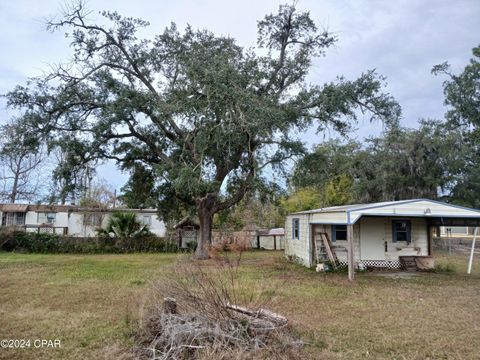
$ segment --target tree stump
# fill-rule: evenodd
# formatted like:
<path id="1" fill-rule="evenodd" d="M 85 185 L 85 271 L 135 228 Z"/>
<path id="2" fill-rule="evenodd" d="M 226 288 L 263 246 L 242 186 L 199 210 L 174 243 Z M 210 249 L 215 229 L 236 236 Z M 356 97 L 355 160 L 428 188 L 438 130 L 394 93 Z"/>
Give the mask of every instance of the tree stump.
<path id="1" fill-rule="evenodd" d="M 169 314 L 177 314 L 177 303 L 175 298 L 167 297 L 165 298 L 164 299 L 164 313 Z"/>

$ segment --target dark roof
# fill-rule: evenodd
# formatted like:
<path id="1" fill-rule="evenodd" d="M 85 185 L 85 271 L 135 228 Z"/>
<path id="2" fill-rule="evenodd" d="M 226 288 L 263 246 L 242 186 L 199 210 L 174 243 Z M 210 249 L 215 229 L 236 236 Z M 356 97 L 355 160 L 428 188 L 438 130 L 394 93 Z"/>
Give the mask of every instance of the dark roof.
<path id="1" fill-rule="evenodd" d="M 176 229 L 182 228 L 185 227 L 195 227 L 193 228 L 198 229 L 200 228 L 199 224 L 195 222 L 192 218 L 188 217 L 185 217 L 177 223 L 174 227 Z"/>
<path id="2" fill-rule="evenodd" d="M 106 208 L 84 207 L 73 205 L 42 204 L 0 204 L 0 211 L 7 212 L 25 212 L 30 211 L 53 212 L 106 212 L 127 211 L 131 211 L 139 213 L 155 213 L 158 211 L 155 209 L 140 209 L 118 208 Z"/>
<path id="3" fill-rule="evenodd" d="M 0 205 L 0 211 L 11 212 L 26 212 L 28 208 L 28 205 L 24 204 L 2 204 L 4 205 Z"/>

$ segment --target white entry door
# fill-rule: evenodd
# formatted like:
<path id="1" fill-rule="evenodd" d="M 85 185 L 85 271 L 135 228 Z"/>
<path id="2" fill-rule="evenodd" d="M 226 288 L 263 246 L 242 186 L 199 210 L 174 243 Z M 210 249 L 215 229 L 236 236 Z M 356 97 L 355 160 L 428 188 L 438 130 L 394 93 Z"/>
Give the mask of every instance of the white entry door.
<path id="1" fill-rule="evenodd" d="M 361 260 L 385 260 L 385 228 L 384 219 L 380 217 L 361 218 L 360 227 L 360 256 Z"/>

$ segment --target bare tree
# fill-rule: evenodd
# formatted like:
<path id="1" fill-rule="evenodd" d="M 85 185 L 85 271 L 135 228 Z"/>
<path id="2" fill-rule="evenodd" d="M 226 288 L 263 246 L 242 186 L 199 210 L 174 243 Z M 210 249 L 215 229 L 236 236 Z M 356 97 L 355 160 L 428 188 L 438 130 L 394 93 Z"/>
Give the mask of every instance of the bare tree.
<path id="1" fill-rule="evenodd" d="M 88 196 L 88 190 L 91 186 L 92 180 L 96 173 L 96 163 L 87 161 L 83 159 L 81 154 L 73 147 L 71 142 L 62 142 L 61 144 L 53 143 L 50 150 L 50 155 L 53 161 L 52 175 L 47 203 L 59 203 L 64 204 L 68 203 L 77 204 L 84 198 Z"/>
<path id="2" fill-rule="evenodd" d="M 14 203 L 20 200 L 27 201 L 32 201 L 38 198 L 43 183 L 42 179 L 41 166 L 45 158 L 46 154 L 45 148 L 35 136 L 25 131 L 20 122 L 12 122 L 0 128 L 0 179 L 1 183 L 0 194 L 0 200 Z"/>
<path id="3" fill-rule="evenodd" d="M 89 207 L 98 208 L 114 208 L 116 205 L 116 192 L 114 188 L 104 179 L 97 179 L 90 183 L 88 188 L 87 188 L 83 197 L 80 202 L 80 205 Z"/>

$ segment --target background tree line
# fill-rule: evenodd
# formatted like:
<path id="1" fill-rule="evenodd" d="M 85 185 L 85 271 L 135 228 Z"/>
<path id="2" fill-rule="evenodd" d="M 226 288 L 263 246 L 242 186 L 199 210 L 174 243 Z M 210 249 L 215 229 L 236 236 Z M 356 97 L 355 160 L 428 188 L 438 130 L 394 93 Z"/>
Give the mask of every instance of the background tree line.
<path id="1" fill-rule="evenodd" d="M 2 144 L 1 159 L 6 165 L 9 156 L 22 156 L 18 145 L 24 146 L 36 169 L 35 153 L 57 154 L 54 162 L 48 201 L 64 203 L 90 197 L 96 164 L 114 160 L 121 170 L 130 172 L 131 178 L 122 190 L 121 200 L 129 207 L 157 207 L 162 218 L 169 221 L 188 215 L 196 216 L 201 224 L 197 258 L 206 258 L 213 225 L 238 227 L 247 222 L 280 225 L 284 213 L 302 209 L 361 201 L 393 200 L 415 197 L 454 199 L 468 205 L 476 204 L 477 167 L 478 109 L 478 48 L 474 50 L 474 57 L 461 75 L 451 74 L 447 63 L 436 66 L 433 71 L 447 76 L 444 87 L 448 112 L 445 121 L 422 121 L 418 130 L 400 127 L 401 107 L 385 89 L 385 79 L 371 69 L 352 81 L 339 76 L 336 81 L 323 84 L 311 84 L 306 80 L 313 60 L 323 55 L 338 40 L 332 33 L 319 30 L 307 11 L 298 11 L 295 6 L 284 5 L 258 22 L 257 46 L 245 50 L 231 38 L 188 27 L 180 32 L 174 23 L 153 39 L 138 39 L 138 31 L 149 25 L 146 21 L 122 16 L 115 12 L 103 12 L 104 23 L 92 22 L 83 2 L 75 2 L 59 18 L 47 22 L 49 31 L 65 31 L 71 40 L 72 60 L 52 67 L 50 72 L 14 89 L 6 95 L 8 106 L 22 112 L 15 125 L 17 136 Z M 385 132 L 379 137 L 368 139 L 365 144 L 347 140 L 360 112 L 385 125 Z M 327 128 L 337 131 L 340 139 L 329 141 L 308 152 L 303 141 L 293 135 L 312 129 L 321 132 Z M 269 174 L 288 170 L 287 163 L 292 159 L 298 160 L 284 189 L 271 181 Z M 26 188 L 23 199 L 18 187 L 11 185 L 10 201 L 31 201 Z M 4 175 L 5 182 L 13 176 Z M 33 139 L 23 139 L 25 133 Z"/>
<path id="2" fill-rule="evenodd" d="M 476 208 L 480 208 L 480 159 L 479 155 L 480 97 L 480 47 L 473 48 L 473 56 L 469 63 L 461 73 L 453 75 L 447 62 L 433 67 L 432 74 L 447 76 L 443 84 L 447 111 L 444 120 L 420 120 L 417 130 L 401 127 L 400 122 L 387 124 L 380 136 L 370 137 L 363 142 L 348 139 L 348 135 L 336 138 L 317 145 L 309 152 L 298 159 L 287 179 L 287 190 L 277 192 L 276 200 L 273 212 L 269 211 L 269 216 L 277 221 L 275 226 L 283 226 L 284 215 L 292 212 L 330 206 L 349 204 L 422 198 L 436 199 Z M 223 215 L 223 219 L 234 223 L 242 219 L 241 209 L 252 209 L 245 204 L 230 215 Z M 249 197 L 246 201 L 254 204 L 258 203 L 258 199 Z M 257 216 L 264 210 L 261 208 L 257 210 Z"/>
<path id="3" fill-rule="evenodd" d="M 344 134 L 360 112 L 368 113 L 370 118 L 388 122 L 396 121 L 400 113 L 400 106 L 384 89 L 384 78 L 371 69 L 352 81 L 339 76 L 336 81 L 323 84 L 311 84 L 306 80 L 313 60 L 323 55 L 337 40 L 336 36 L 318 28 L 308 11 L 298 11 L 293 5 L 281 5 L 277 11 L 267 15 L 257 23 L 257 45 L 247 49 L 237 44 L 235 39 L 188 27 L 182 32 L 173 23 L 153 39 L 139 39 L 138 33 L 148 22 L 105 11 L 103 23 L 92 20 L 82 1 L 66 7 L 61 17 L 47 22 L 48 30 L 66 32 L 71 41 L 72 57 L 70 62 L 58 64 L 43 76 L 31 79 L 26 85 L 19 85 L 7 95 L 7 105 L 22 112 L 21 122 L 29 131 L 45 140 L 49 148 L 56 147 L 68 155 L 60 168 L 68 171 L 55 173 L 69 183 L 77 184 L 69 176 L 86 164 L 113 159 L 123 170 L 151 172 L 154 178 L 157 207 L 162 218 L 170 220 L 185 214 L 195 214 L 201 224 L 196 255 L 199 259 L 207 258 L 214 217 L 241 202 L 245 195 L 252 192 L 265 169 L 284 167 L 287 160 L 304 153 L 304 144 L 295 134 L 312 127 L 322 131 L 327 126 Z M 132 199 L 126 190 L 125 199 Z"/>

